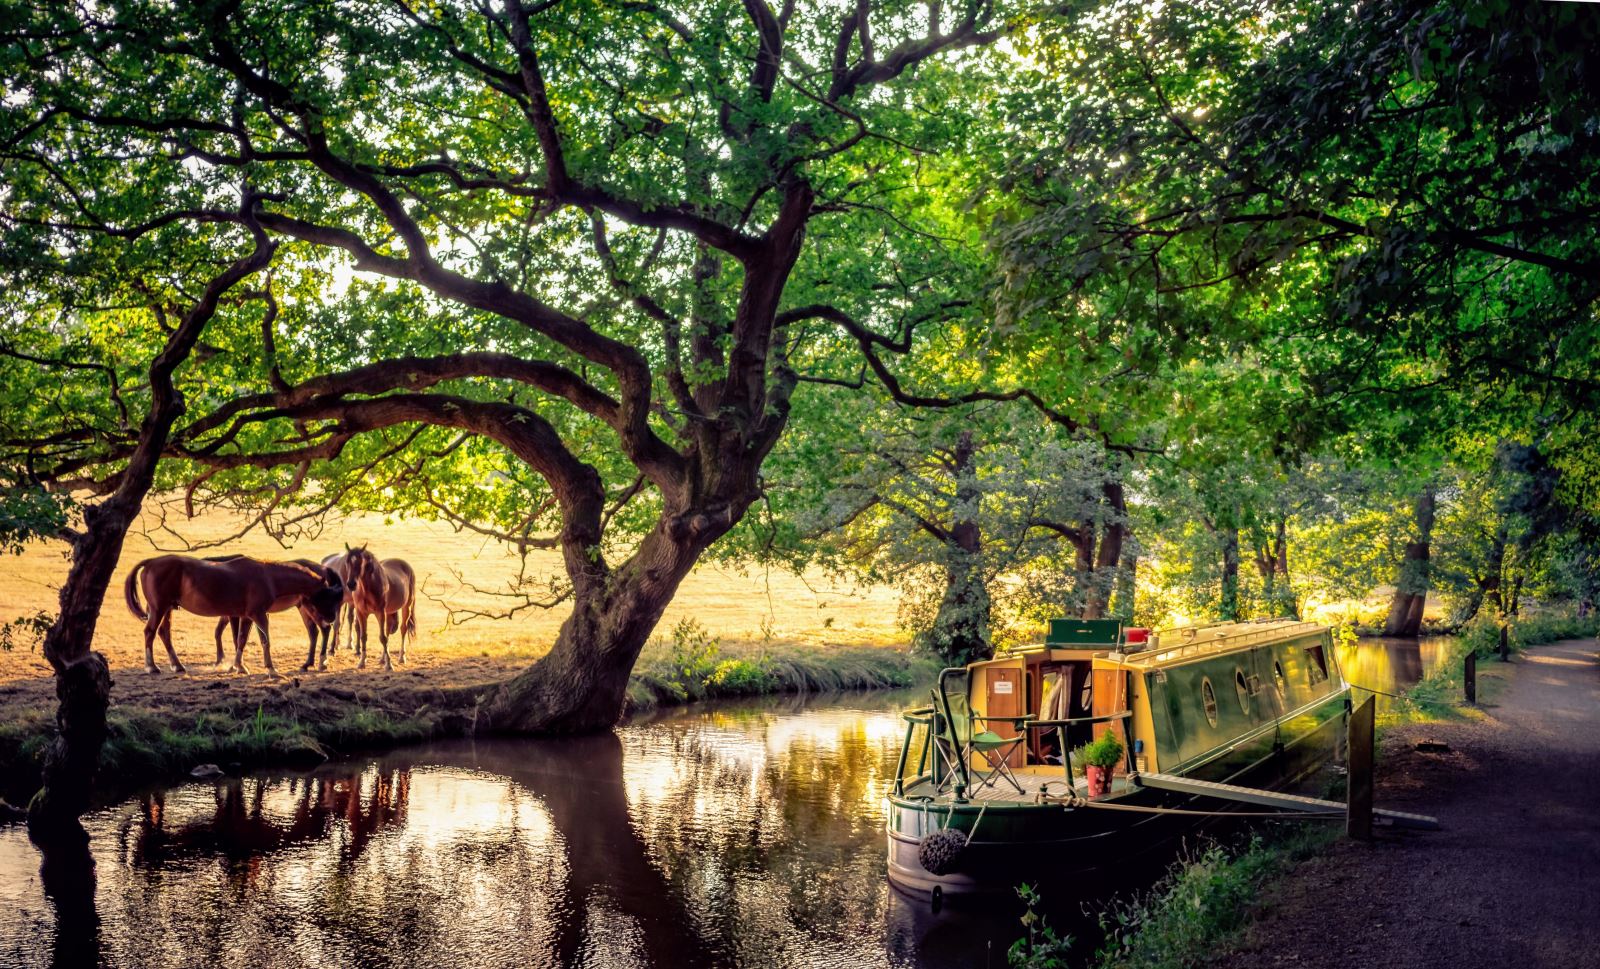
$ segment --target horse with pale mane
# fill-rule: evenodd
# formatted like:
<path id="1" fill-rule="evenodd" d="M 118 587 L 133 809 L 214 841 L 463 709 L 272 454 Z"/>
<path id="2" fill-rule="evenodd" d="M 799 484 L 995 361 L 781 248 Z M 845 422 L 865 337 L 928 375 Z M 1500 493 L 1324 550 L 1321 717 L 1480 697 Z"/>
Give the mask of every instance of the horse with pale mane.
<path id="1" fill-rule="evenodd" d="M 380 560 L 363 545 L 355 548 L 346 547 L 345 563 L 349 577 L 350 599 L 354 609 L 356 635 L 354 639 L 359 655 L 358 669 L 366 665 L 368 633 L 367 622 L 372 615 L 379 617 L 378 629 L 382 650 L 381 662 L 385 669 L 392 669 L 388 646 L 389 637 L 398 630 L 400 634 L 399 661 L 405 663 L 407 640 L 414 642 L 416 635 L 415 607 L 416 577 L 410 565 L 401 559 Z"/>

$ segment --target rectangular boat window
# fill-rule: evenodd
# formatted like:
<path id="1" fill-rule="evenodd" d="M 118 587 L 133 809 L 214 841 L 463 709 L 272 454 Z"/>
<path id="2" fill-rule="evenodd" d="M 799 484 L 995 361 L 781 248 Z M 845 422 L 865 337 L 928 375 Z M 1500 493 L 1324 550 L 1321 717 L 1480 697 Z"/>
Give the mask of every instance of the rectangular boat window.
<path id="1" fill-rule="evenodd" d="M 1310 681 L 1312 685 L 1328 680 L 1327 662 L 1322 644 L 1305 649 L 1311 661 L 1309 665 Z"/>

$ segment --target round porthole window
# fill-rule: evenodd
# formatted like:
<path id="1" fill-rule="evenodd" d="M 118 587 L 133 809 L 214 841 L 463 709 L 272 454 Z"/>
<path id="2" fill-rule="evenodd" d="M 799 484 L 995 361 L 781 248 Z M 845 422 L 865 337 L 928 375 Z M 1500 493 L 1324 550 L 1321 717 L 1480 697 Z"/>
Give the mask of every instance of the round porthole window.
<path id="1" fill-rule="evenodd" d="M 1274 675 L 1275 681 L 1279 694 L 1286 697 L 1287 693 L 1286 682 L 1286 678 L 1281 663 L 1274 662 Z"/>
<path id="2" fill-rule="evenodd" d="M 1216 727 L 1218 722 L 1218 707 L 1213 688 L 1209 678 L 1203 677 L 1201 687 L 1204 714 L 1212 727 Z"/>
<path id="3" fill-rule="evenodd" d="M 1249 714 L 1249 688 L 1245 676 L 1242 671 L 1236 668 L 1236 689 L 1241 711 L 1247 715 Z"/>

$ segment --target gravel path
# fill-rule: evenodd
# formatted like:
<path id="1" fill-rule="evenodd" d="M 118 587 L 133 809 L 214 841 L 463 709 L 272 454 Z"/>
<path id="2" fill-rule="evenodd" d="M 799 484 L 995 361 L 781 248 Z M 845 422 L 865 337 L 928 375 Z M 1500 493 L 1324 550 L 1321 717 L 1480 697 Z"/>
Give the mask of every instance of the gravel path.
<path id="1" fill-rule="evenodd" d="M 1273 886 L 1263 910 L 1238 944 L 1215 962 L 1232 967 L 1376 966 L 1457 969 L 1476 967 L 1600 967 L 1600 671 L 1594 639 L 1535 648 L 1518 662 L 1510 683 L 1483 720 L 1407 725 L 1387 734 L 1379 764 L 1378 806 L 1436 814 L 1446 828 L 1440 833 L 1385 833 L 1371 845 L 1342 841 Z M 1418 752 L 1414 746 L 1423 739 L 1448 744 L 1449 752 Z"/>

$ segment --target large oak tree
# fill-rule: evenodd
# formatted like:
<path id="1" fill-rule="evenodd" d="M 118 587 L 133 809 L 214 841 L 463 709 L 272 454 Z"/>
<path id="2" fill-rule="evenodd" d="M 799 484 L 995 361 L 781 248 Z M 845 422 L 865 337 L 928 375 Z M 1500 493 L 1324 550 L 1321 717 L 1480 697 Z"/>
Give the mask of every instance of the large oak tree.
<path id="1" fill-rule="evenodd" d="M 990 2 L 813 4 L 745 2 L 229 2 L 174 5 L 134 1 L 6 12 L 5 225 L 8 281 L 26 299 L 13 340 L 45 369 L 31 383 L 109 379 L 112 395 L 81 393 L 78 407 L 19 408 L 4 459 L 9 485 L 112 495 L 130 480 L 142 439 L 117 412 L 149 362 L 141 353 L 193 286 L 185 243 L 215 229 L 253 228 L 276 250 L 263 292 L 267 315 L 234 313 L 205 333 L 202 363 L 179 375 L 185 408 L 159 446 L 167 484 L 259 504 L 404 501 L 467 520 L 487 515 L 496 534 L 560 548 L 572 611 L 550 653 L 487 700 L 487 720 L 500 730 L 583 731 L 613 724 L 636 656 L 687 571 L 762 495 L 761 463 L 784 433 L 796 389 L 826 361 L 850 353 L 898 400 L 923 405 L 1037 396 L 1019 387 L 970 386 L 922 397 L 895 376 L 893 364 L 982 317 L 939 227 L 962 217 L 952 159 L 998 138 L 961 105 L 983 98 L 981 50 L 1019 23 L 1023 7 Z M 79 296 L 85 279 L 107 291 L 107 245 L 174 262 L 166 278 L 125 280 L 151 290 L 147 314 Z M 90 348 L 92 372 L 65 367 L 71 348 Z"/>

